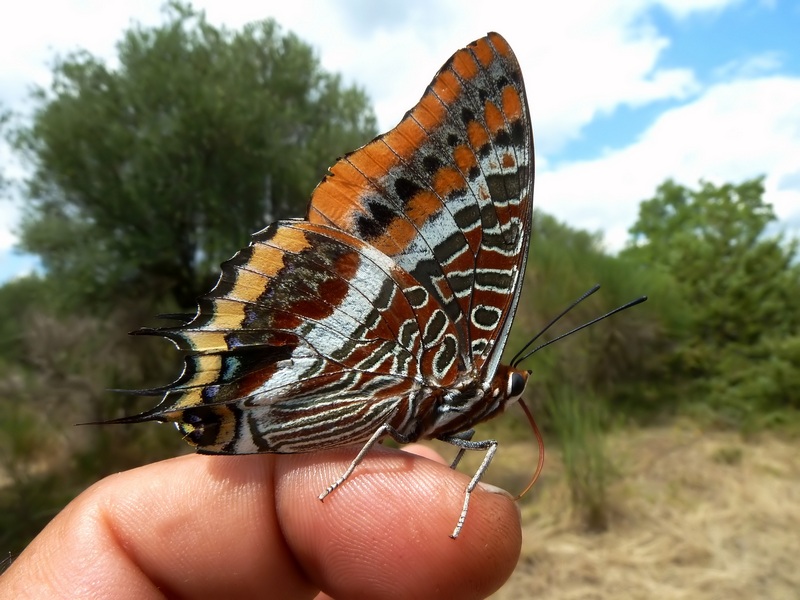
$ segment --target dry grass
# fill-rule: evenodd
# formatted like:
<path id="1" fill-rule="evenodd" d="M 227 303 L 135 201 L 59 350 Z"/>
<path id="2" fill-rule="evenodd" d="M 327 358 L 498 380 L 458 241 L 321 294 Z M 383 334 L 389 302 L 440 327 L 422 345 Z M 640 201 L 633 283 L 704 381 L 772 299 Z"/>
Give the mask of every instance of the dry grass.
<path id="1" fill-rule="evenodd" d="M 511 580 L 492 598 L 501 599 L 535 598 L 582 599 L 691 599 L 800 598 L 800 454 L 797 443 L 766 435 L 745 442 L 735 433 L 702 432 L 689 426 L 626 431 L 612 436 L 608 447 L 618 473 L 609 490 L 612 512 L 609 531 L 601 534 L 585 533 L 566 509 L 570 500 L 557 451 L 550 451 L 543 481 L 534 488 L 533 499 L 523 503 L 524 537 L 522 558 Z M 521 445 L 511 448 L 502 446 L 499 453 L 520 457 L 524 451 L 529 463 L 533 451 Z"/>

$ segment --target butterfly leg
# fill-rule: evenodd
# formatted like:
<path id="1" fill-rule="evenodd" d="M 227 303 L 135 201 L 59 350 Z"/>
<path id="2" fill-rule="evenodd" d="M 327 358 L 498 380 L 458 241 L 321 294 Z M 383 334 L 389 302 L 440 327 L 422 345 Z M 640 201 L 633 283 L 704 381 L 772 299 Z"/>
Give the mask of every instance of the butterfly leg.
<path id="1" fill-rule="evenodd" d="M 486 452 L 484 459 L 471 480 L 466 489 L 463 507 L 456 526 L 450 537 L 454 539 L 458 537 L 465 521 L 471 494 L 484 474 L 492 460 L 497 448 L 498 444 L 497 440 L 473 441 L 464 437 L 471 438 L 474 432 L 467 431 L 460 435 L 441 437 L 438 439 L 458 447 L 461 451 L 472 450 L 485 450 Z M 461 456 L 456 456 L 459 460 Z"/>
<path id="2" fill-rule="evenodd" d="M 457 434 L 451 437 L 469 441 L 471 440 L 475 433 L 475 429 L 471 429 Z M 466 452 L 465 448 L 461 447 L 455 457 L 450 466 L 451 469 L 456 469 L 461 460 Z"/>
<path id="3" fill-rule="evenodd" d="M 388 424 L 384 424 L 376 430 L 376 431 L 364 445 L 360 451 L 342 475 L 327 488 L 324 492 L 319 495 L 319 500 L 322 501 L 332 492 L 337 488 L 350 476 L 372 447 L 388 434 L 396 441 L 402 444 L 406 444 L 412 441 L 410 437 L 402 435 L 395 429 Z"/>

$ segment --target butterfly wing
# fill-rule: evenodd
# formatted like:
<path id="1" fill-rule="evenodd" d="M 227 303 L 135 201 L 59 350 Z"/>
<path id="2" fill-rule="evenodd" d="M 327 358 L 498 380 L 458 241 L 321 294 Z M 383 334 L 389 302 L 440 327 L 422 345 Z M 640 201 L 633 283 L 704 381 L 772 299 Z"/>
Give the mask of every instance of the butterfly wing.
<path id="1" fill-rule="evenodd" d="M 186 325 L 138 332 L 168 337 L 187 353 L 183 375 L 167 387 L 148 391 L 165 397 L 155 409 L 133 419 L 149 418 L 177 422 L 190 442 L 209 453 L 299 452 L 365 441 L 393 415 L 407 416 L 409 406 L 425 396 L 425 385 L 447 386 L 454 381 L 457 340 L 453 327 L 433 298 L 408 274 L 382 253 L 341 231 L 303 221 L 288 221 L 274 224 L 254 236 L 253 243 L 224 264 L 219 284 L 201 301 L 197 316 Z"/>
<path id="2" fill-rule="evenodd" d="M 255 235 L 252 244 L 224 264 L 219 284 L 200 302 L 196 318 L 181 326 L 140 332 L 168 337 L 187 353 L 183 374 L 175 383 L 148 392 L 165 396 L 152 411 L 117 421 L 121 423 L 152 419 L 177 422 L 189 441 L 209 453 L 298 452 L 363 442 L 390 419 L 398 430 L 410 431 L 415 416 L 429 411 L 437 390 L 446 389 L 463 376 L 490 380 L 497 366 L 517 303 L 530 233 L 533 170 L 532 137 L 522 77 L 515 56 L 501 36 L 493 33 L 456 53 L 436 76 L 421 100 L 395 129 L 339 160 L 313 194 L 306 220 L 278 222 Z"/>
<path id="3" fill-rule="evenodd" d="M 437 300 L 456 329 L 463 371 L 490 380 L 498 364 L 519 299 L 530 237 L 534 162 L 531 125 L 520 67 L 510 47 L 500 35 L 492 33 L 454 54 L 435 77 L 420 101 L 394 129 L 339 160 L 313 194 L 307 217 L 310 222 L 327 224 L 347 232 L 380 250 L 413 276 Z"/>

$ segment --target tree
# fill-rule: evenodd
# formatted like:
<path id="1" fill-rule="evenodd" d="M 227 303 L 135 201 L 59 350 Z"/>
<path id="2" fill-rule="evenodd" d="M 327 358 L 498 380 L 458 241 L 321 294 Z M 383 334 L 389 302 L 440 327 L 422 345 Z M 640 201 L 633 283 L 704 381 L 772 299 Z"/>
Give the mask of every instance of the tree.
<path id="1" fill-rule="evenodd" d="M 344 87 L 339 76 L 323 72 L 310 46 L 269 20 L 248 24 L 240 32 L 215 27 L 189 5 L 173 2 L 165 5 L 166 24 L 150 29 L 132 25 L 117 46 L 119 66 L 112 68 L 84 51 L 56 61 L 51 88 L 37 90 L 32 125 L 18 129 L 14 145 L 29 159 L 33 173 L 26 183 L 20 247 L 41 257 L 45 270 L 86 306 L 121 296 L 158 298 L 171 297 L 182 308 L 193 308 L 196 296 L 210 288 L 218 272 L 218 263 L 247 242 L 249 235 L 276 218 L 300 215 L 316 182 L 337 156 L 360 145 L 375 134 L 375 120 L 364 92 L 355 87 Z"/>
<path id="2" fill-rule="evenodd" d="M 631 260 L 607 254 L 600 235 L 573 228 L 538 210 L 534 216 L 534 230 L 523 293 L 506 353 L 508 359 L 570 303 L 598 282 L 602 287 L 598 292 L 568 312 L 537 343 L 553 338 L 642 295 L 648 295 L 655 299 L 586 329 L 539 352 L 523 363 L 522 367 L 532 369 L 535 375 L 528 383 L 528 397 L 534 405 L 541 405 L 549 415 L 556 404 L 582 398 L 588 403 L 607 402 L 617 415 L 623 413 L 646 419 L 664 409 L 662 386 L 652 385 L 653 380 L 659 380 L 672 349 L 675 331 L 683 328 L 683 314 L 681 300 L 675 293 L 669 277 Z M 595 413 L 578 411 L 589 419 Z"/>
<path id="3" fill-rule="evenodd" d="M 684 372 L 693 376 L 713 402 L 741 411 L 765 401 L 771 406 L 800 405 L 800 374 L 800 353 L 800 267 L 797 260 L 798 243 L 770 230 L 775 227 L 776 217 L 771 206 L 763 200 L 763 177 L 737 184 L 714 185 L 703 181 L 695 191 L 668 180 L 659 187 L 655 197 L 642 203 L 638 220 L 631 229 L 631 241 L 624 255 L 671 274 L 691 310 L 689 336 L 680 355 Z"/>
<path id="4" fill-rule="evenodd" d="M 11 112 L 4 108 L 2 104 L 0 104 L 0 137 L 3 137 L 4 130 L 8 125 L 11 119 Z M 0 194 L 4 192 L 5 189 L 8 184 L 8 180 L 7 180 L 3 171 L 0 171 Z M 0 202 L 4 199 L 0 195 Z"/>

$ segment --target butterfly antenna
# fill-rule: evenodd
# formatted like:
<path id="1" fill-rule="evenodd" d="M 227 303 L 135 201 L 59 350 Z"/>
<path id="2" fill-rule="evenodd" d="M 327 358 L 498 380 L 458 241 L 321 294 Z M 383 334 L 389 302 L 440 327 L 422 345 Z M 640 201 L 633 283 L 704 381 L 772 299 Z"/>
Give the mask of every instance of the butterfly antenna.
<path id="1" fill-rule="evenodd" d="M 520 350 L 516 354 L 511 361 L 511 365 L 514 369 L 520 363 L 527 358 L 530 354 L 520 358 L 531 345 L 565 315 L 587 298 L 596 292 L 601 287 L 598 283 L 586 292 L 555 317 Z"/>
<path id="2" fill-rule="evenodd" d="M 607 318 L 615 314 L 642 303 L 647 300 L 647 296 L 642 296 L 615 309 L 605 314 L 579 326 L 540 345 L 512 363 L 515 366 L 528 358 L 541 349 L 553 343 L 571 335 L 581 330 Z"/>
<path id="3" fill-rule="evenodd" d="M 540 431 L 529 408 L 521 397 L 518 402 L 524 411 L 533 430 L 538 443 L 539 451 L 539 455 L 538 464 L 534 474 L 525 489 L 514 498 L 514 502 L 520 500 L 533 486 L 538 479 L 543 469 L 545 453 L 544 441 Z"/>

